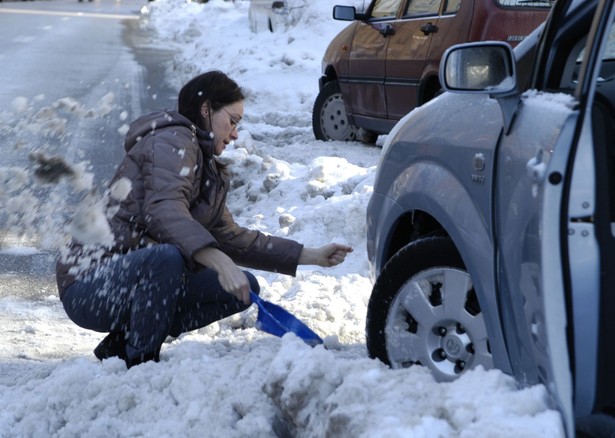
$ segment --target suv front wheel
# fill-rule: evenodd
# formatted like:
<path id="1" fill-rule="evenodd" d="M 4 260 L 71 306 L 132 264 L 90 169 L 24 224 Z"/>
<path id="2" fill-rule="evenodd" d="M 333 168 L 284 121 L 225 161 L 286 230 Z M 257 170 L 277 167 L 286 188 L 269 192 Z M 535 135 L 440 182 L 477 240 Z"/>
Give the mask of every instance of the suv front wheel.
<path id="1" fill-rule="evenodd" d="M 394 368 L 401 368 L 417 364 L 429 367 L 437 381 L 451 381 L 465 371 L 481 365 L 486 369 L 494 367 L 482 312 L 470 277 L 459 254 L 451 240 L 445 237 L 429 237 L 412 242 L 395 254 L 384 267 L 375 284 L 368 305 L 366 335 L 369 354 L 371 358 L 377 358 Z"/>

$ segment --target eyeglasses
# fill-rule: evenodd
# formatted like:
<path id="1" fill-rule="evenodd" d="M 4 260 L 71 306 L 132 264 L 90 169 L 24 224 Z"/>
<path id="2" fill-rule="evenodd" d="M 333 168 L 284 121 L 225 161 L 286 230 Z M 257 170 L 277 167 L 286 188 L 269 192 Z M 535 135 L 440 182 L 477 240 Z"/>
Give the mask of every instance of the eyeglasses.
<path id="1" fill-rule="evenodd" d="M 227 111 L 224 107 L 221 107 L 221 109 L 225 111 L 228 115 L 230 120 L 230 124 L 233 130 L 237 129 L 238 131 L 239 129 L 241 120 L 236 120 L 238 119 L 234 118 L 232 114 Z"/>

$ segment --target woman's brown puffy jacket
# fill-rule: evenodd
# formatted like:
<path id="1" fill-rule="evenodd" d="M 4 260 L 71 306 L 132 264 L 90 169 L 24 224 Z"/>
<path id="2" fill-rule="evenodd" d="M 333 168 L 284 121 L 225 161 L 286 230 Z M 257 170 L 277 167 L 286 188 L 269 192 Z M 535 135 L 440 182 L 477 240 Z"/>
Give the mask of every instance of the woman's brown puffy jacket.
<path id="1" fill-rule="evenodd" d="M 96 262 L 109 256 L 156 243 L 174 244 L 181 252 L 189 268 L 196 269 L 193 257 L 198 250 L 207 247 L 216 247 L 226 253 L 238 264 L 246 267 L 294 275 L 303 245 L 292 240 L 266 235 L 237 225 L 225 204 L 229 183 L 227 176 L 213 155 L 213 144 L 209 133 L 199 129 L 177 111 L 151 113 L 132 122 L 125 141 L 126 155 L 111 183 L 127 177 L 133 185 L 129 194 L 120 204 L 110 223 L 115 239 L 115 247 L 102 251 L 89 249 L 85 257 L 82 245 L 75 242 L 59 260 L 56 271 L 58 287 L 61 295 L 64 289 L 75 281 L 83 267 L 92 268 L 89 258 Z"/>

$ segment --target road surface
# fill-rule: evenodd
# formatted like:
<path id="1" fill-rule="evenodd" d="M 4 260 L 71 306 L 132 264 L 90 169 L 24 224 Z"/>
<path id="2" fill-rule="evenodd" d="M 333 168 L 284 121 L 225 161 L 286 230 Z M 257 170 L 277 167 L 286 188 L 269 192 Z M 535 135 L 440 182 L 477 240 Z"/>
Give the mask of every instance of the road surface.
<path id="1" fill-rule="evenodd" d="M 177 91 L 164 82 L 164 67 L 171 59 L 172 53 L 151 46 L 151 36 L 140 27 L 140 9 L 148 3 L 142 0 L 99 0 L 79 2 L 75 0 L 24 1 L 0 2 L 0 169 L 11 167 L 22 169 L 33 166 L 28 157 L 30 152 L 40 150 L 63 157 L 69 163 L 89 162 L 96 186 L 102 187 L 112 175 L 123 154 L 122 138 L 126 124 L 139 115 L 154 109 L 174 108 Z M 0 301 L 6 297 L 19 297 L 27 299 L 40 299 L 55 293 L 54 267 L 55 253 L 39 249 L 45 236 L 39 235 L 24 237 L 6 228 L 7 217 L 0 212 Z M 0 174 L 0 198 L 2 194 L 2 174 Z"/>

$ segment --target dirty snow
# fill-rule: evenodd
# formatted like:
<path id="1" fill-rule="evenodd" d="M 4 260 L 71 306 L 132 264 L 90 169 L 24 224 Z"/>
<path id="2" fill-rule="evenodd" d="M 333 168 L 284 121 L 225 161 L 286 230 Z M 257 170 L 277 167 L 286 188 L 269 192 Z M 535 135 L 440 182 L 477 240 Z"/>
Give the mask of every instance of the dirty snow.
<path id="1" fill-rule="evenodd" d="M 140 23 L 151 32 L 153 44 L 178 51 L 175 62 L 168 69 L 168 80 L 177 87 L 195 74 L 213 68 L 225 71 L 247 90 L 246 111 L 239 140 L 222 155 L 234 174 L 229 206 L 237 221 L 249 227 L 316 246 L 335 241 L 355 247 L 343 265 L 330 269 L 300 267 L 296 278 L 256 271 L 264 299 L 278 303 L 302 319 L 327 342 L 328 348 L 311 348 L 291 334 L 279 339 L 254 329 L 255 308 L 163 344 L 160 363 L 147 363 L 128 370 L 119 358 L 97 362 L 91 351 L 104 335 L 79 328 L 65 316 L 52 279 L 32 282 L 45 298 L 33 301 L 5 294 L 0 299 L 0 436 L 114 437 L 119 436 L 222 437 L 557 437 L 564 435 L 558 414 L 547 407 L 547 394 L 542 385 L 518 390 L 512 378 L 496 370 L 473 370 L 451 383 L 436 383 L 427 370 L 419 367 L 393 371 L 367 356 L 364 334 L 366 306 L 371 290 L 365 247 L 365 209 L 370 196 L 380 149 L 356 143 L 315 142 L 311 130 L 311 109 L 316 96 L 321 59 L 329 39 L 347 24 L 331 20 L 331 2 L 306 2 L 300 21 L 283 32 L 251 34 L 249 30 L 247 1 L 210 0 L 205 5 L 177 0 L 160 0 L 144 5 Z M 55 181 L 41 181 L 28 154 L 46 152 L 15 143 L 13 153 L 23 155 L 23 165 L 0 169 L 0 209 L 3 213 L 2 253 L 57 252 L 72 231 L 91 241 L 106 241 L 108 234 L 100 201 L 107 196 L 122 196 L 130 187 L 122 183 L 110 193 L 92 186 L 96 169 L 83 162 L 64 163 L 71 172 L 58 165 L 42 175 L 58 177 Z M 106 95 L 96 108 L 87 108 L 69 96 L 43 108 L 39 99 L 15 96 L 12 107 L 0 112 L 0 132 L 26 130 L 39 138 L 55 139 L 67 135 L 67 120 L 81 117 L 114 124 L 125 133 L 129 109 L 114 108 L 113 96 Z M 0 288 L 31 280 L 5 275 Z"/>

